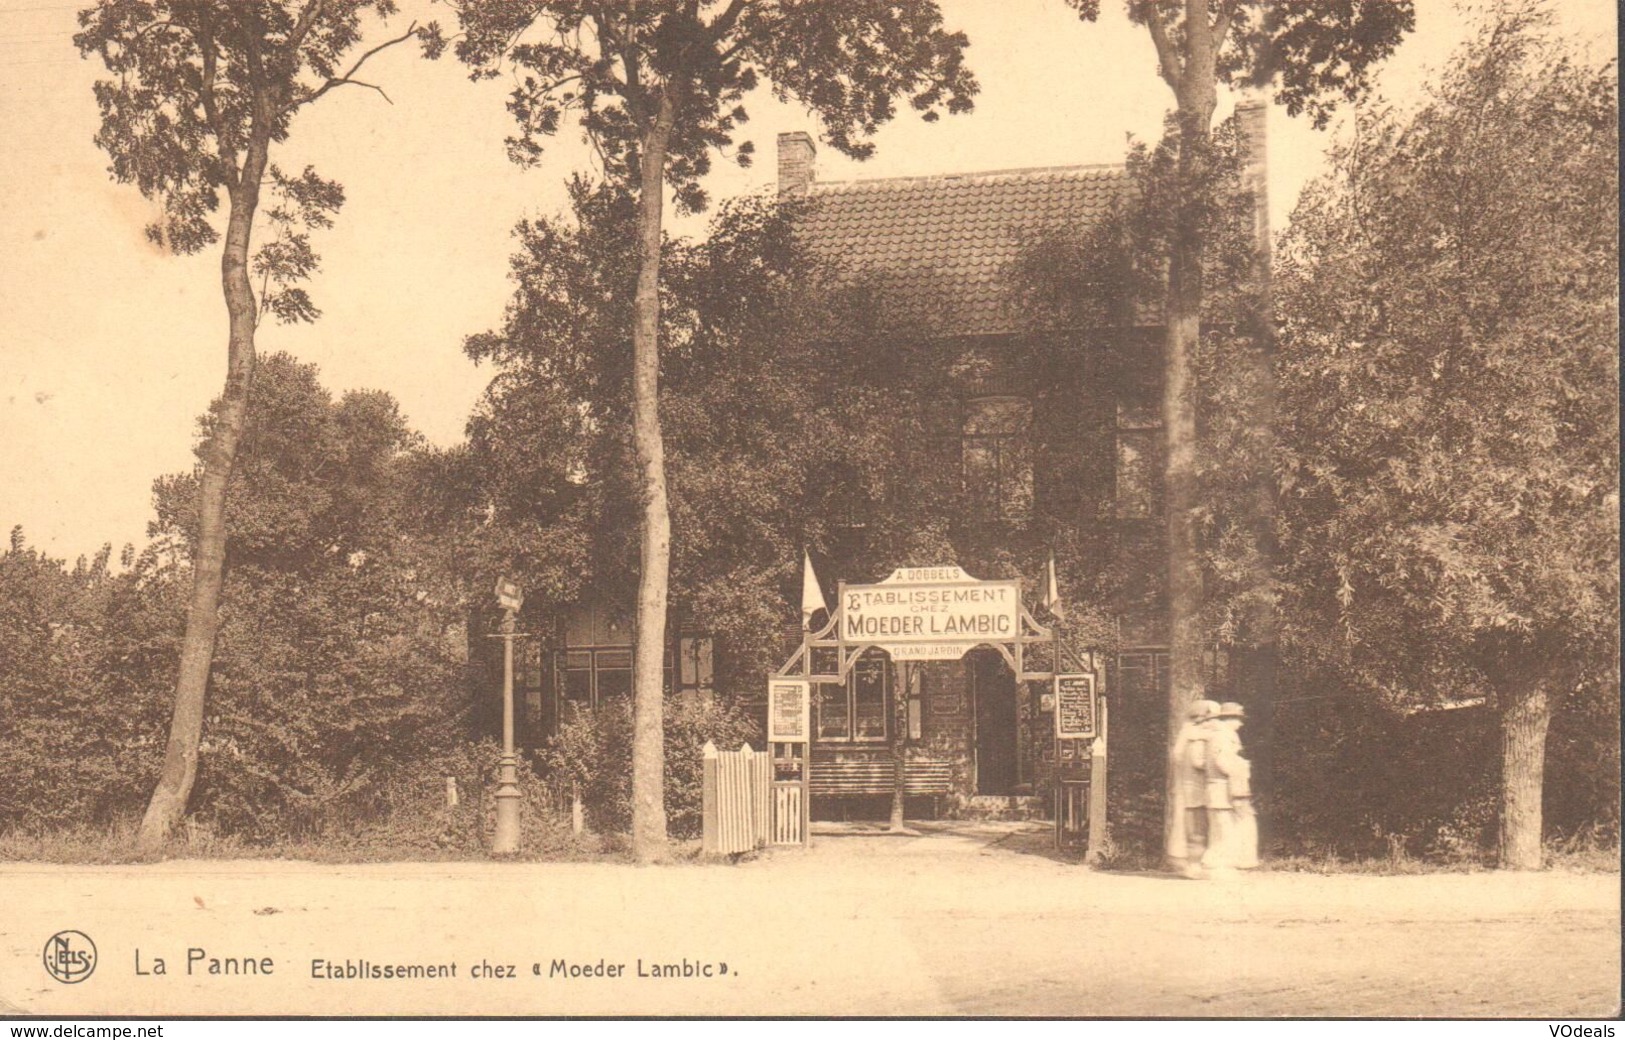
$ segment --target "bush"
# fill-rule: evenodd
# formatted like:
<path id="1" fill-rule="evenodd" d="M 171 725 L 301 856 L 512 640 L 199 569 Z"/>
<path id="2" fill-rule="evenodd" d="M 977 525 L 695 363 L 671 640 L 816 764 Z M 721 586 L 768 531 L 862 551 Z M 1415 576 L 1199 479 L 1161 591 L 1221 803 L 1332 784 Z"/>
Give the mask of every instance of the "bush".
<path id="1" fill-rule="evenodd" d="M 0 831 L 47 833 L 69 826 L 95 828 L 141 812 L 151 792 L 163 754 L 178 642 L 169 632 L 179 627 L 181 599 L 170 594 L 174 584 L 148 560 L 122 575 L 109 573 L 107 551 L 72 568 L 24 546 L 21 532 L 14 532 L 10 550 L 0 554 Z"/>
<path id="2" fill-rule="evenodd" d="M 281 858 L 336 862 L 399 860 L 477 859 L 487 857 L 494 837 L 495 797 L 499 779 L 500 747 L 492 740 L 463 743 L 419 764 L 409 776 L 402 772 L 366 796 L 328 805 L 300 835 L 275 841 L 261 837 L 246 842 L 240 834 L 219 831 L 214 823 L 190 816 L 159 853 L 144 853 L 134 846 L 138 815 L 101 825 L 69 824 L 29 831 L 0 829 L 0 860 L 88 863 L 126 863 L 161 858 Z M 518 765 L 521 813 L 520 857 L 556 860 L 596 857 L 602 850 L 598 842 L 573 836 L 567 819 L 551 804 L 551 793 L 522 757 Z M 446 777 L 455 779 L 459 804 L 447 805 Z"/>
<path id="3" fill-rule="evenodd" d="M 573 786 L 579 793 L 591 827 L 602 832 L 623 832 L 629 829 L 631 814 L 631 751 L 632 719 L 630 702 L 621 701 L 594 712 L 585 712 L 564 724 L 540 757 L 547 777 L 561 798 L 569 798 Z M 670 835 L 680 838 L 697 837 L 702 827 L 702 750 L 708 740 L 719 748 L 734 749 L 745 743 L 761 741 L 759 723 L 734 706 L 697 699 L 668 700 L 665 713 L 665 805 Z"/>
<path id="4" fill-rule="evenodd" d="M 494 837 L 495 795 L 499 784 L 501 747 L 494 741 L 464 742 L 390 779 L 369 798 L 338 807 L 323 816 L 309 839 L 313 850 L 301 850 L 321 858 L 479 858 L 488 854 Z M 518 784 L 521 794 L 521 837 L 518 855 L 564 858 L 591 850 L 574 839 L 567 822 L 554 810 L 550 793 L 522 755 L 518 763 Z M 455 780 L 459 804 L 447 805 L 447 777 Z"/>

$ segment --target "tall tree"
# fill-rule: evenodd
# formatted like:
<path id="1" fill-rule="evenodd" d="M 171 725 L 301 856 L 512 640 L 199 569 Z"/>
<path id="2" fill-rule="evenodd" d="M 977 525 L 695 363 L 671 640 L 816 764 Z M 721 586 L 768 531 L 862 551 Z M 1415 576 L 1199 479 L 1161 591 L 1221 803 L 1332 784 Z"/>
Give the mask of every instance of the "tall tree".
<path id="1" fill-rule="evenodd" d="M 209 720 L 195 800 L 217 824 L 241 833 L 266 836 L 308 829 L 371 797 L 453 739 L 460 665 L 456 657 L 463 611 L 432 539 L 417 526 L 421 505 L 438 490 L 418 482 L 412 451 L 419 441 L 387 393 L 353 390 L 335 400 L 320 383 L 316 369 L 278 352 L 262 357 L 229 492 L 226 596 L 211 680 Z M 154 537 L 196 552 L 196 473 L 177 473 L 154 482 Z M 222 409 L 218 401 L 201 422 L 204 444 Z M 208 754 L 210 748 L 231 747 L 232 754 Z"/>
<path id="2" fill-rule="evenodd" d="M 1212 123 L 1220 84 L 1260 87 L 1274 84 L 1275 96 L 1292 114 L 1308 112 L 1318 127 L 1327 122 L 1338 95 L 1352 99 L 1364 91 L 1371 66 L 1388 55 L 1414 23 L 1410 0 L 1127 0 L 1128 17 L 1148 30 L 1158 57 L 1158 74 L 1176 98 L 1177 188 L 1171 201 L 1174 232 L 1166 260 L 1162 419 L 1166 443 L 1164 475 L 1171 686 L 1168 707 L 1168 737 L 1171 742 L 1202 684 L 1203 590 L 1196 526 L 1197 494 L 1196 352 L 1200 341 L 1208 200 L 1203 190 L 1210 177 Z M 1066 0 L 1085 21 L 1097 19 L 1101 0 Z M 1267 394 L 1261 423 L 1271 423 Z M 1175 799 L 1165 798 L 1165 813 L 1170 813 Z"/>
<path id="3" fill-rule="evenodd" d="M 227 373 L 214 424 L 205 445 L 196 501 L 199 530 L 193 561 L 193 582 L 164 765 L 142 824 L 139 841 L 144 848 L 157 847 L 183 815 L 195 778 L 205 699 L 217 634 L 226 549 L 225 496 L 252 394 L 258 318 L 266 309 L 282 321 L 312 321 L 319 313 L 299 284 L 318 267 L 308 231 L 328 225 L 343 200 L 342 188 L 308 170 L 287 176 L 270 161 L 273 146 L 287 140 L 296 113 L 341 86 L 378 87 L 355 78 L 372 56 L 420 35 L 431 49 L 439 46 L 438 35 L 416 27 L 365 48 L 363 14 L 393 15 L 393 0 L 105 0 L 80 12 L 75 44 L 84 56 L 98 55 L 113 76 L 94 87 L 102 122 L 95 141 L 111 156 L 111 175 L 163 204 L 163 216 L 146 231 L 152 242 L 173 253 L 190 254 L 221 241 L 221 288 L 228 316 Z M 279 198 L 266 214 L 276 233 L 254 251 L 255 222 L 267 182 Z M 226 204 L 224 239 L 213 223 L 224 192 Z"/>
<path id="4" fill-rule="evenodd" d="M 662 682 L 671 531 L 659 403 L 661 261 L 665 191 L 669 186 L 680 209 L 699 210 L 707 203 L 700 181 L 710 167 L 710 152 L 733 146 L 735 130 L 747 117 L 742 100 L 764 78 L 778 96 L 800 99 L 820 117 L 827 142 L 856 159 L 872 154 L 872 134 L 895 114 L 896 100 L 903 98 L 926 119 L 969 109 L 978 85 L 963 63 L 965 35 L 945 31 L 936 0 L 647 0 L 457 0 L 463 31 L 456 52 L 482 76 L 493 76 L 510 63 L 522 76 L 508 106 L 520 125 L 508 148 L 515 160 L 533 163 L 567 111 L 575 111 L 611 178 L 628 187 L 637 200 L 638 273 L 632 325 L 632 426 L 642 512 L 634 645 L 633 849 L 640 862 L 661 856 L 667 842 L 663 796 Z M 753 148 L 744 141 L 734 151 L 739 162 L 748 162 Z"/>
<path id="5" fill-rule="evenodd" d="M 1539 4 L 1510 4 L 1496 12 L 1415 112 L 1365 111 L 1352 144 L 1336 153 L 1330 177 L 1309 189 L 1294 218 L 1281 265 L 1283 513 L 1293 611 L 1366 689 L 1406 706 L 1488 696 L 1500 722 L 1500 863 L 1516 870 L 1540 866 L 1546 733 L 1554 711 L 1581 711 L 1618 721 L 1619 528 L 1618 335 L 1618 114 L 1616 70 L 1585 65 L 1552 42 Z"/>

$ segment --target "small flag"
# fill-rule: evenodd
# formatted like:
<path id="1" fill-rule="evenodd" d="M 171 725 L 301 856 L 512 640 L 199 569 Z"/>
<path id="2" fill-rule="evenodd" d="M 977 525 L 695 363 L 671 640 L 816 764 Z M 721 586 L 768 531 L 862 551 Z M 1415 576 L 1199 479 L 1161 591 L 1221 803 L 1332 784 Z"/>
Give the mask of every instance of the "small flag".
<path id="1" fill-rule="evenodd" d="M 1065 612 L 1058 589 L 1053 551 L 1047 560 L 1046 589 L 1042 604 L 1054 618 L 1065 620 Z"/>
<path id="2" fill-rule="evenodd" d="M 802 601 L 803 629 L 810 629 L 812 615 L 821 610 L 827 611 L 827 605 L 810 559 L 810 553 L 804 549 L 804 563 Z"/>

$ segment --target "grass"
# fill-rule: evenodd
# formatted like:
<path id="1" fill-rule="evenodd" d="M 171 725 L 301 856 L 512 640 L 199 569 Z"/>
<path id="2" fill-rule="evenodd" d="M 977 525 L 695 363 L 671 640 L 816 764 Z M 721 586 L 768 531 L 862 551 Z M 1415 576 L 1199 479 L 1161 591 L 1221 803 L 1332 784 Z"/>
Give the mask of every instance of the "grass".
<path id="1" fill-rule="evenodd" d="M 1395 876 L 1454 873 L 1474 873 L 1489 869 L 1489 863 L 1467 860 L 1430 860 L 1406 856 L 1397 858 L 1391 856 L 1344 858 L 1334 855 L 1311 857 L 1300 855 L 1269 858 L 1262 862 L 1260 869 L 1280 873 L 1310 873 L 1322 875 L 1357 874 L 1380 876 Z"/>
<path id="2" fill-rule="evenodd" d="M 1313 846 L 1303 851 L 1263 856 L 1258 871 L 1265 872 L 1334 875 L 1355 874 L 1377 876 L 1477 873 L 1496 869 L 1495 850 L 1453 847 L 1446 851 L 1431 849 L 1427 855 L 1413 855 L 1404 840 L 1390 835 L 1386 855 L 1349 855 L 1327 846 Z M 1621 871 L 1621 849 L 1617 834 L 1594 827 L 1578 834 L 1550 839 L 1545 844 L 1544 870 L 1584 873 L 1617 873 Z M 1160 872 L 1165 868 L 1160 849 L 1149 849 L 1136 842 L 1119 844 L 1107 838 L 1100 869 L 1115 872 Z"/>
<path id="3" fill-rule="evenodd" d="M 255 843 L 234 835 L 222 835 L 189 820 L 161 850 L 143 854 L 136 847 L 137 820 L 131 819 L 100 826 L 74 825 L 49 830 L 0 832 L 0 861 L 70 864 L 127 864 L 182 859 L 292 860 L 325 863 L 414 862 L 478 862 L 493 859 L 485 850 L 490 834 L 477 835 L 465 826 L 455 831 L 432 820 L 410 819 L 329 829 L 329 833 Z M 1326 847 L 1267 857 L 1258 869 L 1267 872 L 1388 876 L 1448 873 L 1475 873 L 1495 868 L 1492 851 L 1426 856 L 1411 855 L 1402 841 L 1393 840 L 1384 856 L 1346 856 Z M 523 826 L 524 846 L 515 860 L 523 862 L 628 862 L 631 856 L 623 835 L 573 834 L 565 820 L 538 812 L 528 814 Z M 1622 868 L 1617 834 L 1597 828 L 1547 841 L 1545 863 L 1547 870 L 1584 873 L 1617 873 Z M 1110 871 L 1160 871 L 1161 855 L 1134 845 L 1107 843 L 1101 868 Z M 673 840 L 667 862 L 698 862 L 698 842 Z"/>
<path id="4" fill-rule="evenodd" d="M 183 827 L 161 849 L 146 854 L 136 847 L 136 821 L 121 821 L 105 826 L 82 825 L 35 832 L 11 831 L 0 834 L 0 862 L 34 862 L 81 865 L 128 864 L 188 859 L 296 860 L 323 863 L 411 862 L 474 862 L 494 859 L 482 848 L 425 842 L 416 834 L 392 833 L 389 828 L 374 828 L 340 838 L 301 837 L 255 843 L 233 835 L 218 835 L 206 827 Z M 522 851 L 512 860 L 538 862 L 615 862 L 627 859 L 623 842 L 617 835 L 571 834 L 567 825 L 540 827 L 533 823 L 524 833 Z"/>
<path id="5" fill-rule="evenodd" d="M 132 822 L 121 822 L 106 826 L 76 825 L 43 831 L 11 831 L 0 833 L 0 861 L 46 862 L 70 864 L 117 864 L 149 862 L 165 858 L 164 853 L 140 854 L 135 847 L 136 825 Z"/>
<path id="6" fill-rule="evenodd" d="M 1584 873 L 1618 873 L 1621 869 L 1621 849 L 1618 834 L 1607 832 L 1595 825 L 1566 838 L 1546 842 L 1546 866 L 1550 869 Z"/>

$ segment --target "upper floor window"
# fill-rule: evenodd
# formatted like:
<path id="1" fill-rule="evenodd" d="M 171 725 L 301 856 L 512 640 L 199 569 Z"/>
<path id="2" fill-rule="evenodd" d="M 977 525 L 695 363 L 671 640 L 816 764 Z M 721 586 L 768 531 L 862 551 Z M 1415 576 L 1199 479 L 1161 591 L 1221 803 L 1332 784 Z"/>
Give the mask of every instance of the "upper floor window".
<path id="1" fill-rule="evenodd" d="M 1154 407 L 1143 404 L 1119 404 L 1117 421 L 1115 479 L 1115 497 L 1117 517 L 1122 520 L 1150 519 L 1161 515 L 1162 472 L 1165 447 L 1160 418 Z"/>
<path id="2" fill-rule="evenodd" d="M 1022 523 L 1031 517 L 1033 505 L 1033 469 L 1030 432 L 1032 415 L 1031 401 L 1014 395 L 972 398 L 967 404 L 961 431 L 961 453 L 963 486 L 968 509 L 975 518 Z"/>

